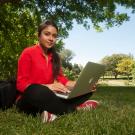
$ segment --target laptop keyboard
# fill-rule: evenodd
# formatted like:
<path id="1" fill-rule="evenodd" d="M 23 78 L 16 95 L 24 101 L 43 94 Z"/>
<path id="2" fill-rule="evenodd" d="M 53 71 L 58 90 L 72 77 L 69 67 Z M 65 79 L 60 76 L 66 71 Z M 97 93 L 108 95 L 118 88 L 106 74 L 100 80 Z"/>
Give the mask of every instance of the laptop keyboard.
<path id="1" fill-rule="evenodd" d="M 73 88 L 74 87 L 68 87 L 66 88 L 70 91 L 69 92 L 64 93 L 60 91 L 55 91 L 55 93 L 60 94 L 66 96 L 70 95 L 69 94 Z"/>
<path id="2" fill-rule="evenodd" d="M 59 91 L 56 92 L 56 93 L 67 96 L 69 95 L 69 92 L 64 93 Z"/>

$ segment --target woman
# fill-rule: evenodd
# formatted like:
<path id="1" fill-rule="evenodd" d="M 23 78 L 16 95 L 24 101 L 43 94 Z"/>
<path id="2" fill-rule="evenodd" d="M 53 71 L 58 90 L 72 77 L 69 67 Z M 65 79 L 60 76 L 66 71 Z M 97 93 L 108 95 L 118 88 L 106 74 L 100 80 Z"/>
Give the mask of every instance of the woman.
<path id="1" fill-rule="evenodd" d="M 35 115 L 40 112 L 44 123 L 45 122 L 49 122 L 54 120 L 57 116 L 57 115 L 61 115 L 75 111 L 82 108 L 89 108 L 94 107 L 99 104 L 98 103 L 98 102 L 90 100 L 88 100 L 92 93 L 87 94 L 73 99 L 67 100 L 62 99 L 56 96 L 55 93 L 56 91 L 65 92 L 69 92 L 68 87 L 72 87 L 75 85 L 75 81 L 71 81 L 69 80 L 63 75 L 59 56 L 56 52 L 54 46 L 55 48 L 55 45 L 58 33 L 58 29 L 56 25 L 51 21 L 48 21 L 41 23 L 38 29 L 38 35 L 39 43 L 30 47 L 24 49 L 18 61 L 17 83 L 17 88 L 20 92 L 21 93 L 18 99 L 17 100 L 17 107 L 22 111 L 28 114 L 32 114 Z"/>

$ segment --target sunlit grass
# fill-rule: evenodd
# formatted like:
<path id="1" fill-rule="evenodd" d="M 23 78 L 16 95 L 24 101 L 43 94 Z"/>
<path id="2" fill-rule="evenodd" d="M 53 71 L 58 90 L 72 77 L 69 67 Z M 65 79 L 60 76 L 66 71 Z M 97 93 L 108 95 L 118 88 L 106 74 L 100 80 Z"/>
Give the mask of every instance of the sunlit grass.
<path id="1" fill-rule="evenodd" d="M 1 110 L 0 115 L 0 134 L 3 135 L 135 135 L 135 125 L 134 127 L 135 119 L 135 87 L 99 87 L 96 93 L 91 98 L 100 101 L 101 105 L 96 110 L 88 111 L 81 111 L 67 115 L 62 116 L 57 119 L 53 122 L 51 123 L 47 123 L 43 124 L 40 119 L 40 118 L 39 114 L 38 116 L 34 118 L 21 113 L 18 113 L 16 109 L 14 107 L 3 112 Z"/>

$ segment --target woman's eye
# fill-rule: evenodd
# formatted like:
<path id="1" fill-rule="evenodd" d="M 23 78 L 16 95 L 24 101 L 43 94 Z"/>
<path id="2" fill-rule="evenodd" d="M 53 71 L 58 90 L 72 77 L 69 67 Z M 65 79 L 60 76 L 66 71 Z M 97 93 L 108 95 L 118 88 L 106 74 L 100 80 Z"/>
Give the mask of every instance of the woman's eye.
<path id="1" fill-rule="evenodd" d="M 57 35 L 53 35 L 54 38 L 57 38 Z"/>
<path id="2" fill-rule="evenodd" d="M 49 36 L 51 34 L 49 33 L 44 33 L 44 35 Z"/>
<path id="3" fill-rule="evenodd" d="M 53 38 L 57 38 L 57 34 L 52 34 L 48 32 L 44 32 L 42 33 L 46 36 L 52 36 Z"/>

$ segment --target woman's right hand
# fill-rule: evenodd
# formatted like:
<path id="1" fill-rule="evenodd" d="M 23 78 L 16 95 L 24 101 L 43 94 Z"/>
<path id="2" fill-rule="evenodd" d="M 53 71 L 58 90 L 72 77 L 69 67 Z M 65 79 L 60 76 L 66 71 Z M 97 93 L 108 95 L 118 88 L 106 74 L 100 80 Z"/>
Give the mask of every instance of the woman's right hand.
<path id="1" fill-rule="evenodd" d="M 47 84 L 43 86 L 46 86 L 51 90 L 55 92 L 58 92 L 56 91 L 66 93 L 70 92 L 64 85 L 58 82 L 54 82 L 53 84 Z"/>

